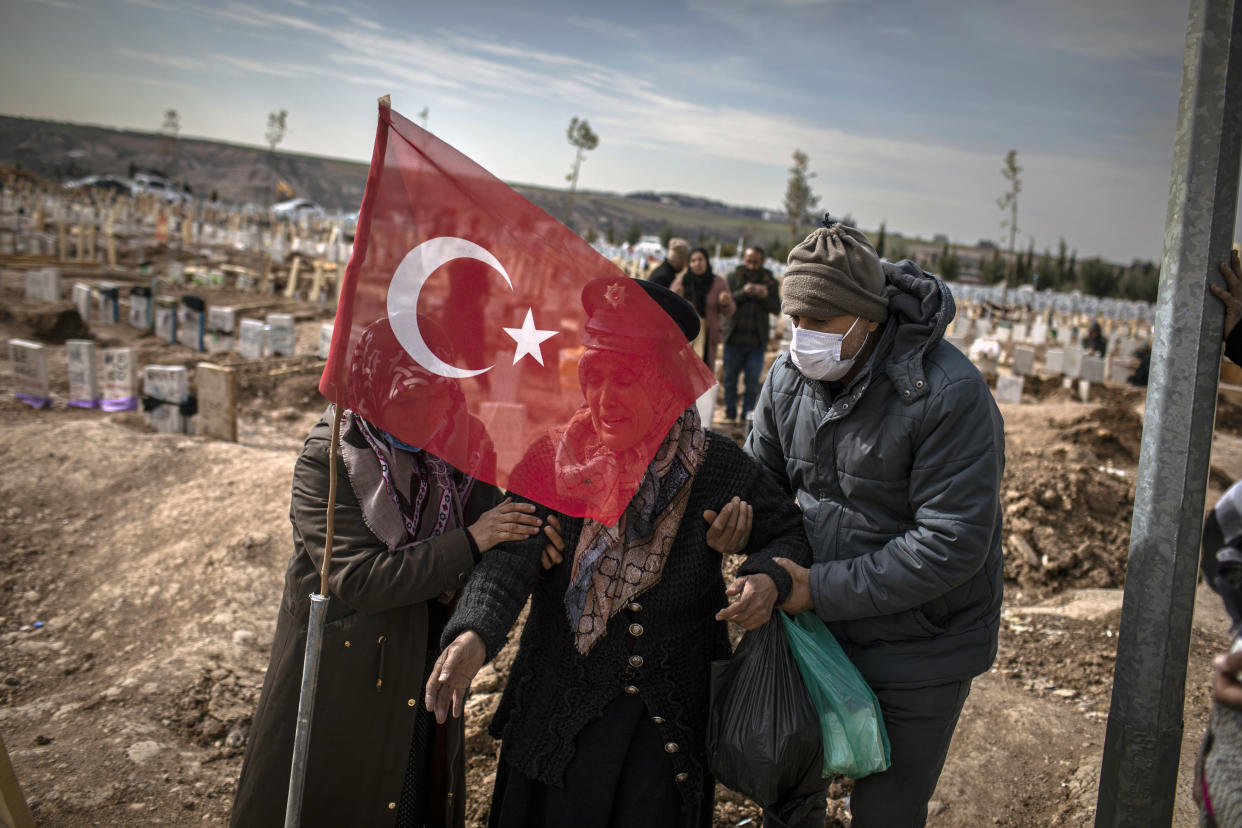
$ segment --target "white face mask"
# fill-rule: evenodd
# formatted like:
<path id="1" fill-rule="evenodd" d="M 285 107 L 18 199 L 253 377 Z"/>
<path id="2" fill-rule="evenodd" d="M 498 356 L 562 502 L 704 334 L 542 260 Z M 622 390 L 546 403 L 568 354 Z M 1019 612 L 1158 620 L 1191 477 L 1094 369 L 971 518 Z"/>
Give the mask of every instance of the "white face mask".
<path id="1" fill-rule="evenodd" d="M 796 367 L 807 377 L 814 380 L 829 381 L 839 380 L 847 374 L 853 366 L 857 355 L 848 359 L 841 358 L 841 349 L 845 338 L 861 320 L 859 316 L 844 335 L 816 331 L 803 327 L 795 327 L 792 334 L 790 349 L 791 358 Z"/>

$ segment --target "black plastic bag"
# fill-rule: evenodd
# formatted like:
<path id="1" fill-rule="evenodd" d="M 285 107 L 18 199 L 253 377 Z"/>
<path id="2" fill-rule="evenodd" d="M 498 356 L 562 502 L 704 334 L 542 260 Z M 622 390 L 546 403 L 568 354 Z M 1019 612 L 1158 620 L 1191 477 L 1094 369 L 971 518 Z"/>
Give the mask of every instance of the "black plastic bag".
<path id="1" fill-rule="evenodd" d="M 746 633 L 730 660 L 711 663 L 711 701 L 706 742 L 710 768 L 718 781 L 743 794 L 764 808 L 824 790 L 827 785 L 821 776 L 821 738 L 818 717 L 789 646 L 782 622 L 774 615 L 765 625 Z"/>

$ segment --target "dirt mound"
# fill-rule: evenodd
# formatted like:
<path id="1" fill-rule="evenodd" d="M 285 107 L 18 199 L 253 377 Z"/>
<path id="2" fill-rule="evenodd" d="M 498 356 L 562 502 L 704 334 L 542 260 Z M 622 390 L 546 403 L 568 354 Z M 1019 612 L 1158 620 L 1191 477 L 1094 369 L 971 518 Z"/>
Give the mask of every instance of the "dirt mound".
<path id="1" fill-rule="evenodd" d="M 1040 376 L 1026 376 L 1023 385 L 1023 396 L 1031 395 L 1038 402 L 1069 401 L 1077 398 L 1073 391 L 1064 387 L 1060 377 Z"/>
<path id="2" fill-rule="evenodd" d="M 48 344 L 61 344 L 70 339 L 91 339 L 91 333 L 74 306 L 68 303 L 30 305 L 18 304 L 10 308 L 0 307 L 0 320 L 9 336 Z"/>
<path id="3" fill-rule="evenodd" d="M 1119 396 L 1113 400 L 1081 416 L 1062 424 L 1063 438 L 1068 442 L 1083 446 L 1100 459 L 1111 463 L 1128 465 L 1137 463 L 1140 450 L 1142 431 L 1142 419 L 1125 396 Z"/>

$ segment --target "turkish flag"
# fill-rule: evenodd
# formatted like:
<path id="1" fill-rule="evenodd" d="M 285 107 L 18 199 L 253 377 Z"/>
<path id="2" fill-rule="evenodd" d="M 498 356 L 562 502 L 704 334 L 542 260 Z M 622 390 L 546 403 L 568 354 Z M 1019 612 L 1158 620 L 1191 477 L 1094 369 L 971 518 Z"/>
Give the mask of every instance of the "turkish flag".
<path id="1" fill-rule="evenodd" d="M 318 388 L 328 399 L 352 410 L 400 440 L 436 454 L 463 471 L 562 512 L 615 524 L 672 424 L 715 381 L 676 323 L 644 289 L 570 230 L 444 142 L 381 104 L 376 138 L 351 256 L 342 285 L 328 360 Z"/>

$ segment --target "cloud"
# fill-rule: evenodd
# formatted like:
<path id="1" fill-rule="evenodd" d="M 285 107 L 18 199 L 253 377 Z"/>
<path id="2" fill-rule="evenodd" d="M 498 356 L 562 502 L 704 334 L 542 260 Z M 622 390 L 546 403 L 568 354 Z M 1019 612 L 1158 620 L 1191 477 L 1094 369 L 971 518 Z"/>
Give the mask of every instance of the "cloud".
<path id="1" fill-rule="evenodd" d="M 127 47 L 117 47 L 113 51 L 117 55 L 121 57 L 150 63 L 164 67 L 186 71 L 198 70 L 206 68 L 207 64 L 199 59 L 182 55 L 173 55 L 147 52 L 131 49 Z"/>

